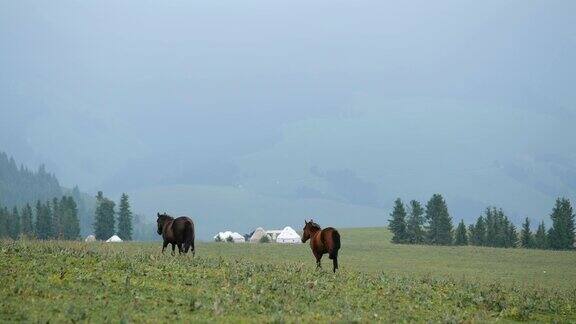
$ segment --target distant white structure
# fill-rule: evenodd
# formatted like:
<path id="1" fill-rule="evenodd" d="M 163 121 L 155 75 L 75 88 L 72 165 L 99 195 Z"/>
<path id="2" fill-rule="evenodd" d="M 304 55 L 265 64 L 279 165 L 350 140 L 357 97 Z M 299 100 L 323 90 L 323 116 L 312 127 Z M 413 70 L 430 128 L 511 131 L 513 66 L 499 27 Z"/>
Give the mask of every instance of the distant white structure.
<path id="1" fill-rule="evenodd" d="M 276 241 L 279 234 L 282 233 L 282 230 L 269 230 L 265 233 L 269 236 L 270 236 L 273 241 Z"/>
<path id="2" fill-rule="evenodd" d="M 240 234 L 236 232 L 226 231 L 225 232 L 221 232 L 214 236 L 214 241 L 219 236 L 222 241 L 227 241 L 228 238 L 231 237 L 233 243 L 243 243 L 245 242 L 245 238 Z"/>
<path id="3" fill-rule="evenodd" d="M 109 238 L 109 239 L 105 241 L 108 242 L 123 242 L 121 238 L 120 239 L 117 235 L 113 235 L 113 236 Z"/>
<path id="4" fill-rule="evenodd" d="M 286 226 L 277 237 L 276 240 L 277 243 L 288 243 L 297 244 L 301 243 L 301 239 L 300 237 L 295 230 L 288 226 Z"/>
<path id="5" fill-rule="evenodd" d="M 260 227 L 256 229 L 250 239 L 250 243 L 259 243 L 262 238 L 262 237 L 267 236 L 269 237 L 267 233 L 263 228 Z M 272 241 L 272 239 L 269 240 Z"/>
<path id="6" fill-rule="evenodd" d="M 85 242 L 94 242 L 96 241 L 96 237 L 93 235 L 89 235 L 85 238 Z"/>

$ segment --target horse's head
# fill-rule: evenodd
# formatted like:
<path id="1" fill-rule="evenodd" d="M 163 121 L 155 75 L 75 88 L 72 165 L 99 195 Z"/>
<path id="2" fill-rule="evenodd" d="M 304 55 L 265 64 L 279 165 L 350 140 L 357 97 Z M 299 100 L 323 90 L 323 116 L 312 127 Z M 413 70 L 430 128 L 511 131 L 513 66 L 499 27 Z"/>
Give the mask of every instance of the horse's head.
<path id="1" fill-rule="evenodd" d="M 157 214 L 157 233 L 162 236 L 162 232 L 164 227 L 165 222 L 173 218 L 171 217 L 165 213 L 162 214 L 158 213 Z"/>
<path id="2" fill-rule="evenodd" d="M 314 223 L 312 219 L 310 221 L 306 221 L 305 219 L 305 225 L 303 229 L 302 243 L 305 243 L 312 235 L 313 234 L 319 230 L 320 230 L 320 226 L 318 224 Z"/>

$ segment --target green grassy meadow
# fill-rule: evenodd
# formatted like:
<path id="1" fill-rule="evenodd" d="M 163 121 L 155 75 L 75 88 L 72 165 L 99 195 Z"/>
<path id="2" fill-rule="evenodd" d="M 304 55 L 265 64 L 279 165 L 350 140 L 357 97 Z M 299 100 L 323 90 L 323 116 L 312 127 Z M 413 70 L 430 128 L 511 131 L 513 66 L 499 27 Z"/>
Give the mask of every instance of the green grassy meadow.
<path id="1" fill-rule="evenodd" d="M 515 321 L 576 322 L 576 251 L 564 252 L 466 247 L 440 247 L 393 245 L 389 241 L 389 232 L 382 228 L 342 229 L 342 249 L 340 255 L 340 272 L 332 275 L 330 261 L 325 257 L 323 270 L 317 272 L 308 245 L 197 243 L 197 257 L 161 255 L 161 243 L 123 243 L 117 244 L 68 242 L 0 241 L 0 322 L 24 321 L 29 322 L 189 322 L 311 322 L 315 321 L 456 322 Z"/>

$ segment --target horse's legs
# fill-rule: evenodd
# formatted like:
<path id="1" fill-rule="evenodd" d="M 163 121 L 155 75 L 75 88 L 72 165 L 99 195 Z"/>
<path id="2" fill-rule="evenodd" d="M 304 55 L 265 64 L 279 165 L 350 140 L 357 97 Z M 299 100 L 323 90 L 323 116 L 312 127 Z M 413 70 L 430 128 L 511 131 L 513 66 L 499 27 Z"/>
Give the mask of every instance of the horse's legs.
<path id="1" fill-rule="evenodd" d="M 336 271 L 338 268 L 338 266 L 337 255 L 333 257 L 333 272 L 336 273 Z"/>
<path id="2" fill-rule="evenodd" d="M 335 273 L 338 268 L 338 250 L 330 249 L 328 253 L 329 254 L 329 258 L 332 259 L 333 263 L 333 272 Z"/>
<path id="3" fill-rule="evenodd" d="M 163 243 L 162 252 L 163 254 L 166 248 L 169 243 L 165 241 Z"/>
<path id="4" fill-rule="evenodd" d="M 183 252 L 182 243 L 179 243 L 178 246 L 180 256 Z"/>
<path id="5" fill-rule="evenodd" d="M 172 244 L 172 250 L 171 255 L 174 256 L 175 254 L 175 248 L 176 246 L 173 242 Z"/>
<path id="6" fill-rule="evenodd" d="M 190 249 L 193 257 L 195 254 L 194 242 L 192 239 L 192 241 L 184 243 L 184 253 L 187 254 Z"/>
<path id="7" fill-rule="evenodd" d="M 321 266 L 321 262 L 322 254 L 318 253 L 314 253 L 315 257 L 316 257 L 317 269 L 322 268 Z"/>

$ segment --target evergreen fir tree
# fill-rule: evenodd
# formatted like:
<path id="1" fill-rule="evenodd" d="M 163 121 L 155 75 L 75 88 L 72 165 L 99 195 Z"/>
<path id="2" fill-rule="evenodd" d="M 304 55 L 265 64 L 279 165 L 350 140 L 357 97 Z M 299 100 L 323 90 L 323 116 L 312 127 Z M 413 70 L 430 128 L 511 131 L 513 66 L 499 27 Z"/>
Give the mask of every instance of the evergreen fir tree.
<path id="1" fill-rule="evenodd" d="M 36 238 L 43 240 L 53 238 L 53 229 L 52 218 L 50 204 L 48 201 L 45 205 L 38 201 L 36 205 Z"/>
<path id="2" fill-rule="evenodd" d="M 32 209 L 30 205 L 26 204 L 23 209 L 21 215 L 21 233 L 26 236 L 31 238 L 34 234 L 34 228 L 32 216 Z"/>
<path id="3" fill-rule="evenodd" d="M 63 237 L 63 218 L 62 214 L 63 212 L 62 207 L 58 199 L 59 198 L 53 198 L 52 203 L 52 214 L 53 234 L 54 238 L 58 239 L 62 239 Z"/>
<path id="4" fill-rule="evenodd" d="M 551 217 L 553 223 L 551 228 L 549 231 L 548 240 L 550 248 L 558 250 L 573 249 L 574 247 L 574 231 L 575 227 L 574 220 L 575 215 L 574 214 L 569 200 L 565 198 L 558 198 L 556 201 Z"/>
<path id="5" fill-rule="evenodd" d="M 504 213 L 502 209 L 498 209 L 494 207 L 488 207 L 485 212 L 485 220 L 486 228 L 485 245 L 493 247 L 515 247 L 517 244 L 518 238 L 515 226 L 510 221 Z"/>
<path id="6" fill-rule="evenodd" d="M 97 240 L 105 240 L 111 237 L 116 232 L 114 231 L 115 225 L 115 213 L 114 211 L 115 203 L 107 198 L 104 197 L 102 192 L 100 190 L 97 195 L 97 205 L 95 214 L 94 232 Z"/>
<path id="7" fill-rule="evenodd" d="M 471 234 L 473 238 L 473 244 L 479 246 L 485 246 L 487 242 L 486 236 L 486 223 L 483 216 L 480 216 L 477 220 L 476 224 L 474 227 L 474 232 Z"/>
<path id="8" fill-rule="evenodd" d="M 469 226 L 468 224 L 468 244 L 471 245 L 478 245 L 476 241 L 475 242 L 475 237 L 476 233 L 475 226 L 474 224 L 470 224 Z"/>
<path id="9" fill-rule="evenodd" d="M 513 224 L 506 219 L 507 223 L 508 221 L 508 225 L 506 228 L 506 233 L 507 233 L 504 247 L 508 248 L 512 248 L 517 247 L 518 241 L 518 237 L 517 233 L 516 228 Z"/>
<path id="10" fill-rule="evenodd" d="M 522 228 L 520 242 L 521 247 L 526 248 L 533 248 L 534 246 L 534 240 L 530 227 L 530 221 L 528 217 L 526 217 L 525 221 L 522 226 Z"/>
<path id="11" fill-rule="evenodd" d="M 76 204 L 78 212 L 78 217 L 80 225 L 81 231 L 88 231 L 92 230 L 92 226 L 94 221 L 93 218 L 95 213 L 94 209 L 96 204 L 88 203 L 85 197 L 80 191 L 79 186 L 74 186 L 73 191 L 72 189 L 71 195 L 73 199 Z"/>
<path id="12" fill-rule="evenodd" d="M 405 218 L 406 220 L 406 213 L 404 205 L 399 197 L 395 202 L 394 209 L 390 216 L 389 224 L 389 228 L 393 234 L 392 243 L 405 243 L 407 240 L 406 223 Z"/>
<path id="13" fill-rule="evenodd" d="M 539 249 L 547 249 L 548 247 L 548 242 L 547 238 L 545 225 L 543 221 L 540 224 L 534 237 L 534 246 Z"/>
<path id="14" fill-rule="evenodd" d="M 461 220 L 461 221 L 457 227 L 455 235 L 455 245 L 459 245 L 460 246 L 464 245 L 468 245 L 468 239 L 466 229 L 466 227 L 463 220 Z"/>
<path id="15" fill-rule="evenodd" d="M 8 223 L 9 219 L 7 209 L 4 207 L 0 206 L 0 239 L 9 237 L 9 228 Z"/>
<path id="16" fill-rule="evenodd" d="M 448 245 L 452 244 L 452 221 L 450 215 L 449 215 L 447 206 L 443 198 L 440 194 L 434 194 L 427 204 L 426 207 L 426 219 L 428 220 L 429 226 L 428 224 L 427 240 L 430 244 L 439 245 Z"/>
<path id="17" fill-rule="evenodd" d="M 497 245 L 497 234 L 498 232 L 496 218 L 493 212 L 493 208 L 488 207 L 485 212 L 486 232 L 486 240 L 485 245 L 493 247 Z"/>
<path id="18" fill-rule="evenodd" d="M 80 226 L 78 214 L 78 209 L 76 204 L 74 200 L 71 196 L 63 196 L 60 205 L 62 208 L 63 235 L 63 238 L 67 240 L 75 240 L 79 238 L 80 234 Z"/>
<path id="19" fill-rule="evenodd" d="M 9 228 L 9 235 L 12 239 L 17 240 L 20 235 L 20 216 L 18 210 L 16 206 L 14 206 L 8 222 Z"/>
<path id="20" fill-rule="evenodd" d="M 133 230 L 132 221 L 132 213 L 130 209 L 129 198 L 127 194 L 123 192 L 121 199 L 119 207 L 118 228 L 118 236 L 123 240 L 132 240 L 132 234 Z"/>
<path id="21" fill-rule="evenodd" d="M 506 218 L 502 210 L 494 208 L 493 211 L 496 232 L 495 247 L 507 247 L 508 232 L 509 222 Z"/>
<path id="22" fill-rule="evenodd" d="M 424 222 L 424 210 L 420 203 L 420 202 L 413 200 L 410 203 L 409 216 L 407 222 L 407 234 L 408 242 L 414 244 L 419 244 L 423 243 L 425 238 L 424 235 L 425 233 L 423 228 Z"/>

